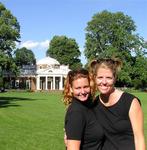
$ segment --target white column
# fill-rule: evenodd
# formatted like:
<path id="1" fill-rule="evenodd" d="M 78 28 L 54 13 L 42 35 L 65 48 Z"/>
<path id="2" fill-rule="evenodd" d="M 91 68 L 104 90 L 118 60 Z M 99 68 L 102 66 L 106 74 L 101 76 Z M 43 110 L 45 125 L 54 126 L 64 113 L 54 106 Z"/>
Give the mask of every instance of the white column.
<path id="1" fill-rule="evenodd" d="M 53 80 L 51 80 L 51 91 L 53 88 Z"/>
<path id="2" fill-rule="evenodd" d="M 55 76 L 53 76 L 53 90 L 55 90 Z"/>
<path id="3" fill-rule="evenodd" d="M 48 90 L 48 85 L 47 87 L 48 83 L 48 77 L 46 75 L 45 80 L 45 90 Z"/>
<path id="4" fill-rule="evenodd" d="M 31 80 L 29 80 L 29 89 L 31 89 Z"/>
<path id="5" fill-rule="evenodd" d="M 64 77 L 60 76 L 60 86 L 59 90 L 62 90 L 63 88 L 63 78 Z"/>
<path id="6" fill-rule="evenodd" d="M 39 90 L 40 90 L 40 77 L 38 76 L 37 75 L 36 86 L 37 84 L 36 89 Z"/>

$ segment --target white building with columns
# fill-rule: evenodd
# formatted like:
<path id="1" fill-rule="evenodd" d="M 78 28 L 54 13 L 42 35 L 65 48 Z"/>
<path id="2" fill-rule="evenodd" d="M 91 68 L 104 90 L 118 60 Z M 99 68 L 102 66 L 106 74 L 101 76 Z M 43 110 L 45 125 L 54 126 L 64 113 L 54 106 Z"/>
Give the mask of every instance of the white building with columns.
<path id="1" fill-rule="evenodd" d="M 36 72 L 36 80 L 35 89 L 38 90 L 63 90 L 64 85 L 64 81 L 67 75 L 70 70 L 68 66 L 64 65 L 60 65 L 60 63 L 56 60 L 50 57 L 46 57 L 38 61 L 37 62 L 36 67 L 37 65 Z"/>

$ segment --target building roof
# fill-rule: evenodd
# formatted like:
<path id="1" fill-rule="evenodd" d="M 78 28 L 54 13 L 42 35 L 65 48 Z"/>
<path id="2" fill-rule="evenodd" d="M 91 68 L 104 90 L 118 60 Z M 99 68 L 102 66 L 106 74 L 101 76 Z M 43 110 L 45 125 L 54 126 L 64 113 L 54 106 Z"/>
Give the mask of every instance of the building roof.
<path id="1" fill-rule="evenodd" d="M 37 60 L 37 65 L 45 65 L 43 64 L 48 65 L 60 65 L 60 63 L 55 59 L 48 56 L 49 57 L 46 57 L 38 61 Z"/>
<path id="2" fill-rule="evenodd" d="M 38 67 L 37 67 L 36 74 L 40 76 L 42 75 L 46 75 L 44 76 L 49 75 L 54 76 L 54 75 L 58 76 L 56 75 L 61 75 L 66 76 L 70 70 L 68 65 L 60 65 L 60 63 L 55 59 L 50 57 L 46 57 L 38 61 L 37 62 L 37 66 L 40 66 Z M 41 66 L 46 66 L 44 67 L 39 67 Z"/>

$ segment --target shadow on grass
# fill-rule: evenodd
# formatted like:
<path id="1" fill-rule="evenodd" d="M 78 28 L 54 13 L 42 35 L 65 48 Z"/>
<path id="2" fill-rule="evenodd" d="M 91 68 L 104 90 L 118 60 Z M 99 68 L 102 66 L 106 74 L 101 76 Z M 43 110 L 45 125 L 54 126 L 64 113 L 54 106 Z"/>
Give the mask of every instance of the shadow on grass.
<path id="1" fill-rule="evenodd" d="M 9 106 L 14 107 L 20 106 L 20 105 L 13 103 L 16 101 L 20 101 L 25 100 L 29 101 L 32 100 L 36 100 L 34 99 L 27 98 L 17 97 L 0 97 L 0 108 L 7 107 L 11 107 Z"/>

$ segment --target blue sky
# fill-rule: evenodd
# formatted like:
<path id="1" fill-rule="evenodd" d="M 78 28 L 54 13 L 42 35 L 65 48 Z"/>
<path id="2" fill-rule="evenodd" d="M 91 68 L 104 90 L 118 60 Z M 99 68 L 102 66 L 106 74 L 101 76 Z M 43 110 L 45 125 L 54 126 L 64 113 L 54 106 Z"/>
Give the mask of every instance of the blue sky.
<path id="1" fill-rule="evenodd" d="M 34 52 L 36 59 L 38 60 L 44 57 L 47 49 L 49 45 L 49 41 L 56 35 L 64 35 L 70 38 L 74 38 L 78 44 L 81 51 L 83 52 L 85 41 L 85 29 L 87 25 L 87 22 L 91 20 L 93 15 L 104 10 L 107 10 L 112 12 L 116 12 L 120 11 L 129 16 L 133 19 L 137 28 L 136 32 L 146 40 L 147 40 L 147 23 L 146 19 L 147 11 L 147 0 L 1 0 L 5 7 L 10 10 L 12 14 L 16 17 L 21 27 L 21 43 L 18 47 L 22 47 L 24 46 L 30 49 Z M 84 65 L 86 61 L 82 53 L 81 59 Z"/>

